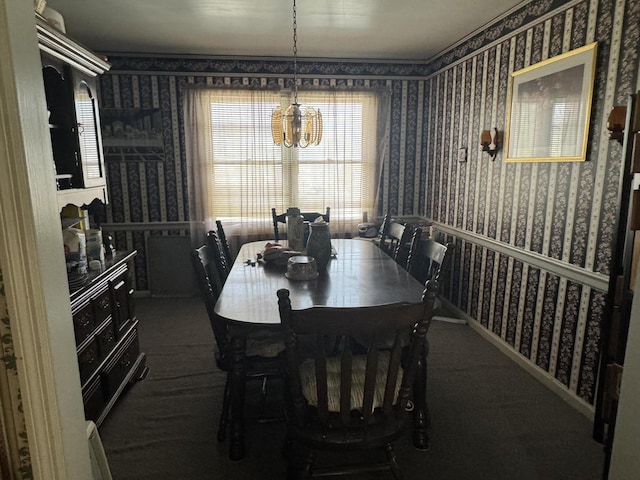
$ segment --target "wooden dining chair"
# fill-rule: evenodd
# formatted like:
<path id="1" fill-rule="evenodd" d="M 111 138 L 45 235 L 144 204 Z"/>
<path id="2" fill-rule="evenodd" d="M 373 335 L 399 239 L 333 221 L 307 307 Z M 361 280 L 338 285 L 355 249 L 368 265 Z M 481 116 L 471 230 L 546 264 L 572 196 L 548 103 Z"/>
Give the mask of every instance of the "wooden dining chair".
<path id="1" fill-rule="evenodd" d="M 210 248 L 212 252 L 213 262 L 217 270 L 220 281 L 224 284 L 233 264 L 228 263 L 228 257 L 225 255 L 223 246 L 220 238 L 217 232 L 213 231 L 208 231 L 206 235 L 207 239 L 207 244 Z"/>
<path id="2" fill-rule="evenodd" d="M 384 214 L 381 224 L 378 228 L 378 232 L 377 236 L 372 239 L 373 243 L 384 251 L 388 253 L 388 249 L 386 248 L 387 238 L 389 226 L 392 222 L 392 217 L 388 214 Z"/>
<path id="3" fill-rule="evenodd" d="M 404 267 L 406 265 L 407 257 L 414 229 L 410 226 L 394 222 L 390 222 L 386 232 L 383 236 L 380 244 L 384 251 L 392 257 L 398 263 Z"/>
<path id="4" fill-rule="evenodd" d="M 450 272 L 453 254 L 455 250 L 455 245 L 451 242 L 444 244 L 432 239 L 426 239 L 421 242 L 417 251 L 417 257 L 415 260 L 415 276 L 421 283 L 431 279 L 437 280 L 441 286 Z"/>
<path id="5" fill-rule="evenodd" d="M 192 252 L 192 261 L 216 343 L 216 363 L 219 368 L 227 373 L 223 396 L 223 402 L 217 435 L 218 441 L 225 441 L 230 407 L 230 361 L 231 351 L 229 331 L 225 321 L 215 313 L 215 306 L 223 284 L 219 277 L 218 268 L 216 264 L 216 255 L 210 245 L 203 245 Z M 274 378 L 284 378 L 284 344 L 280 333 L 271 332 L 258 330 L 247 339 L 247 343 L 244 367 L 246 381 L 257 380 L 262 382 L 260 402 L 260 421 L 278 420 L 283 417 L 264 417 L 263 412 L 267 394 L 267 380 Z"/>
<path id="6" fill-rule="evenodd" d="M 442 244 L 432 239 L 423 239 L 416 248 L 412 259 L 413 266 L 410 272 L 421 282 L 436 281 L 439 287 L 435 292 L 433 311 L 436 316 L 442 309 L 442 304 L 440 298 L 440 286 L 447 280 L 455 247 L 453 243 Z M 424 408 L 416 409 L 414 422 L 413 441 L 415 448 L 422 450 L 428 450 L 430 442 L 428 430 L 431 424 L 430 414 L 427 401 L 428 379 L 428 370 L 429 340 L 425 342 L 419 367 L 419 371 L 414 386 L 414 397 L 424 403 Z"/>
<path id="7" fill-rule="evenodd" d="M 419 249 L 422 238 L 422 228 L 417 227 L 413 229 L 406 257 L 405 265 L 405 269 L 408 273 L 412 274 L 417 270 L 419 258 L 418 253 Z"/>
<path id="8" fill-rule="evenodd" d="M 221 220 L 216 220 L 216 227 L 219 240 L 222 248 L 222 252 L 224 253 L 226 260 L 227 264 L 231 267 L 234 261 L 234 257 L 232 254 L 231 249 L 226 236 Z"/>
<path id="9" fill-rule="evenodd" d="M 277 243 L 281 240 L 279 229 L 279 224 L 286 224 L 286 213 L 278 214 L 275 208 L 271 209 L 274 232 L 274 238 Z M 304 222 L 312 222 L 319 217 L 323 218 L 325 222 L 330 223 L 330 207 L 326 207 L 325 213 L 313 212 L 301 212 L 300 214 L 302 217 Z"/>
<path id="10" fill-rule="evenodd" d="M 402 235 L 402 229 L 397 227 L 393 227 L 395 232 L 390 236 L 391 225 L 398 223 L 393 221 L 388 215 L 385 215 L 381 227 L 380 231 L 381 233 L 379 243 L 379 247 L 385 252 L 390 255 L 393 251 L 394 244 L 394 240 L 398 232 Z M 403 224 L 399 224 L 401 228 Z"/>
<path id="11" fill-rule="evenodd" d="M 344 474 L 360 471 L 391 470 L 395 478 L 403 478 L 392 444 L 405 433 L 411 418 L 413 384 L 431 319 L 437 281 L 427 283 L 421 303 L 409 304 L 405 303 L 356 308 L 315 307 L 299 310 L 292 309 L 289 290 L 281 289 L 277 291 L 280 316 L 284 333 L 287 361 L 287 442 L 285 451 L 288 461 L 289 478 Z M 315 464 L 315 452 L 319 450 L 352 451 L 379 449 L 386 453 L 386 461 L 382 462 L 324 467 Z M 299 338 L 315 338 L 314 358 L 305 357 L 299 347 Z M 361 341 L 366 338 L 366 347 L 363 353 Z M 334 348 L 328 349 L 328 345 L 340 347 L 337 353 Z"/>

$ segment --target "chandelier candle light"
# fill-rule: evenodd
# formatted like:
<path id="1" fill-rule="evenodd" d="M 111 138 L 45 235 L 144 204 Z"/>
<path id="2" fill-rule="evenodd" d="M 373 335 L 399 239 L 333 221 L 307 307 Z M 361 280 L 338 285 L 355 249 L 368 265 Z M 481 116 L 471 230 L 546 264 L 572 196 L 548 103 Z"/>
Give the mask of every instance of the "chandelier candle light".
<path id="1" fill-rule="evenodd" d="M 271 125 L 273 141 L 277 145 L 283 145 L 288 148 L 293 147 L 298 147 L 305 148 L 310 145 L 318 145 L 322 137 L 322 116 L 320 111 L 308 106 L 303 108 L 298 104 L 297 89 L 297 34 L 296 1 L 293 1 L 293 42 L 294 64 L 294 85 L 293 89 L 294 97 L 294 102 L 283 112 L 282 107 L 278 107 L 272 112 Z"/>

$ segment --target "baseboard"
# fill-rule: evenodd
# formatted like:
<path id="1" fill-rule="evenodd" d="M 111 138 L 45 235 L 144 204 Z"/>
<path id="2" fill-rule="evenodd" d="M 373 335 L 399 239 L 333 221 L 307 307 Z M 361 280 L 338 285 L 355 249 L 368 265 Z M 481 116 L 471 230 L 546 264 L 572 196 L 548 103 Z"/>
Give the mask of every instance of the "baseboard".
<path id="1" fill-rule="evenodd" d="M 444 298 L 442 303 L 449 309 L 457 314 L 460 318 L 465 319 L 468 325 L 485 339 L 536 379 L 552 391 L 573 408 L 593 422 L 595 411 L 594 406 L 589 404 L 569 391 L 567 387 L 547 372 L 543 370 L 516 351 L 499 337 L 485 328 L 481 324 L 464 312 L 453 305 Z"/>
<path id="2" fill-rule="evenodd" d="M 468 324 L 468 321 L 464 319 L 450 317 L 444 316 L 434 316 L 433 319 L 435 321 L 439 321 L 447 323 L 464 324 L 462 325 Z"/>

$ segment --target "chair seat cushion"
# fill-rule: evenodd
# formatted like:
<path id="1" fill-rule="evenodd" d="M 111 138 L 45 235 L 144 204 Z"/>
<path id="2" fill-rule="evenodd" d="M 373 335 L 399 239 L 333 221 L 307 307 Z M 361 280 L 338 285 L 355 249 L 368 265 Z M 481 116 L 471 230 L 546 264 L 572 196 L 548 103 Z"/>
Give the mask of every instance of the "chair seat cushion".
<path id="1" fill-rule="evenodd" d="M 281 333 L 268 330 L 261 330 L 253 333 L 247 338 L 246 349 L 245 353 L 247 357 L 256 356 L 268 358 L 276 357 L 285 350 L 285 345 Z"/>
<path id="2" fill-rule="evenodd" d="M 352 383 L 350 404 L 352 410 L 362 410 L 364 391 L 364 383 L 367 357 L 363 355 L 354 355 L 352 359 Z M 328 408 L 330 412 L 340 412 L 340 377 L 341 365 L 339 356 L 327 357 L 327 374 Z M 310 358 L 303 361 L 299 368 L 303 393 L 309 405 L 318 406 L 315 367 L 315 360 Z M 383 406 L 385 387 L 390 358 L 390 352 L 384 351 L 379 354 L 375 385 L 373 409 Z M 401 370 L 396 383 L 396 395 L 402 380 L 402 372 Z"/>

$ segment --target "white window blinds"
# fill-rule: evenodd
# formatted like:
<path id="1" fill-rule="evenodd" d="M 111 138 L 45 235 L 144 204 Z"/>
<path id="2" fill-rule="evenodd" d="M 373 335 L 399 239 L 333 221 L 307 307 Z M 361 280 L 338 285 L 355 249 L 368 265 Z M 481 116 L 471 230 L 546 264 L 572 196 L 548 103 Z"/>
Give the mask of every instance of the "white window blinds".
<path id="1" fill-rule="evenodd" d="M 287 106 L 292 100 L 290 96 L 271 91 L 239 90 L 221 90 L 200 91 L 207 99 L 208 111 L 203 119 L 209 124 L 207 148 L 207 178 L 198 180 L 209 182 L 207 207 L 211 218 L 219 218 L 227 224 L 241 224 L 244 233 L 268 233 L 272 231 L 271 208 L 275 208 L 280 213 L 290 206 L 297 206 L 304 211 L 324 211 L 326 207 L 331 207 L 331 233 L 353 232 L 364 211 L 373 216 L 376 137 L 376 93 L 326 92 L 299 93 L 299 103 L 321 109 L 324 125 L 321 145 L 304 149 L 289 149 L 276 146 L 271 138 L 270 123 L 271 111 L 281 103 Z"/>

